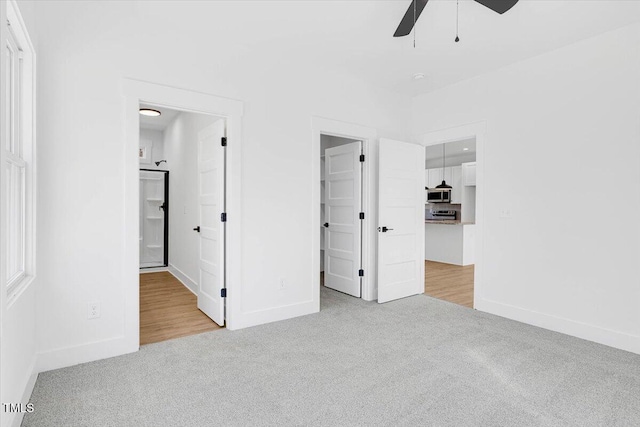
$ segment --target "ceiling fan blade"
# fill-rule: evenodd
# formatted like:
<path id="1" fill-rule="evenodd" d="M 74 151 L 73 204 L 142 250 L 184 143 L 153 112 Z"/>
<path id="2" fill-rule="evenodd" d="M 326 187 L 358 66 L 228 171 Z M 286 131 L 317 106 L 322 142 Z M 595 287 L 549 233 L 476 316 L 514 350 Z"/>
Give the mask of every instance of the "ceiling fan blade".
<path id="1" fill-rule="evenodd" d="M 412 0 L 411 4 L 406 12 L 394 34 L 394 37 L 401 37 L 410 34 L 414 26 L 415 20 L 416 22 L 427 3 L 428 0 Z M 415 18 L 414 15 L 414 2 L 415 4 Z"/>
<path id="2" fill-rule="evenodd" d="M 504 13 L 513 7 L 519 0 L 474 0 L 477 2 L 496 12 L 500 14 Z"/>

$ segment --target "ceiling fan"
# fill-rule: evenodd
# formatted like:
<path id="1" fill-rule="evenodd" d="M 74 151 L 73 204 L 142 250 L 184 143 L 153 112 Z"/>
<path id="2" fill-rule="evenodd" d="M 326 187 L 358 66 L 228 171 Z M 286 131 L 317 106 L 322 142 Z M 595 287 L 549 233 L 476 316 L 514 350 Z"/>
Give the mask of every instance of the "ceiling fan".
<path id="1" fill-rule="evenodd" d="M 410 34 L 418 18 L 429 0 L 412 0 L 412 1 L 407 11 L 401 21 L 393 37 L 402 37 Z M 496 12 L 502 14 L 512 8 L 519 0 L 473 0 Z"/>

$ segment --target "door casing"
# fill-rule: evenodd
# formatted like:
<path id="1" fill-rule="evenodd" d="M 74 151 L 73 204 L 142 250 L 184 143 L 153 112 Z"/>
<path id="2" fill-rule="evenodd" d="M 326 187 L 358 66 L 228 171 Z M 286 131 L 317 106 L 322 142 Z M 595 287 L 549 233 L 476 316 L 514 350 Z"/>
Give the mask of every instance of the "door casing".
<path id="1" fill-rule="evenodd" d="M 373 182 L 377 166 L 377 130 L 369 127 L 318 117 L 312 117 L 312 133 L 311 156 L 312 162 L 311 187 L 312 191 L 311 206 L 312 219 L 310 232 L 311 236 L 310 256 L 312 261 L 310 275 L 312 286 L 312 296 L 316 311 L 320 311 L 320 235 L 319 231 L 321 194 L 320 183 L 320 163 L 321 135 L 337 136 L 362 141 L 363 153 L 365 157 L 363 168 L 363 209 L 365 213 L 362 240 L 362 254 L 364 275 L 362 281 L 362 299 L 373 302 L 377 297 L 376 260 L 377 255 L 375 242 L 377 238 L 376 232 L 377 222 L 377 183 Z"/>
<path id="2" fill-rule="evenodd" d="M 450 142 L 470 138 L 475 138 L 476 142 L 476 202 L 475 253 L 474 276 L 474 309 L 486 311 L 482 306 L 484 300 L 483 295 L 484 290 L 483 283 L 483 271 L 484 263 L 483 258 L 484 226 L 485 211 L 484 198 L 484 155 L 486 143 L 486 133 L 487 123 L 484 121 L 479 121 L 430 132 L 423 134 L 420 139 L 423 146 L 428 146 Z"/>
<path id="3" fill-rule="evenodd" d="M 139 185 L 138 147 L 139 143 L 139 104 L 143 103 L 185 111 L 217 116 L 226 119 L 228 143 L 227 147 L 226 194 L 226 202 L 229 219 L 226 225 L 227 240 L 226 253 L 226 327 L 231 330 L 242 323 L 240 302 L 242 273 L 241 266 L 241 161 L 242 145 L 241 120 L 243 113 L 243 102 L 208 94 L 132 79 L 123 79 L 122 88 L 125 99 L 125 162 L 123 195 L 125 206 L 123 220 L 125 238 L 123 243 L 124 313 L 124 346 L 122 353 L 138 351 L 139 347 L 139 257 L 137 240 L 139 235 Z"/>

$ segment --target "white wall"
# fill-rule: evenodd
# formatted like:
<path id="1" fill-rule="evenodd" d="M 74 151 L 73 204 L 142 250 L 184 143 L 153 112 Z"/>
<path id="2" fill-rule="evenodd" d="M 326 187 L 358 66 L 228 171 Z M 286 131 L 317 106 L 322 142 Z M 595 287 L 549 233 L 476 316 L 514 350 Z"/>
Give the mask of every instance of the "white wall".
<path id="1" fill-rule="evenodd" d="M 640 25 L 632 25 L 413 99 L 414 131 L 416 135 L 478 121 L 486 121 L 487 130 L 484 157 L 478 160 L 484 162 L 484 239 L 482 276 L 476 308 L 639 353 L 640 349 L 640 196 Z M 609 217 L 591 209 L 593 201 L 602 195 L 616 202 L 618 217 Z M 499 218 L 501 208 L 511 209 L 512 218 Z"/>
<path id="2" fill-rule="evenodd" d="M 140 163 L 140 168 L 146 169 L 169 170 L 168 161 L 167 163 L 163 163 L 158 166 L 154 162 L 165 159 L 164 154 L 164 135 L 162 131 L 151 129 L 146 129 L 140 128 L 140 140 L 144 139 L 152 141 L 152 150 L 151 163 L 149 164 Z"/>
<path id="3" fill-rule="evenodd" d="M 198 233 L 194 232 L 193 228 L 199 225 L 198 202 L 198 132 L 220 119 L 213 116 L 191 113 L 180 113 L 165 130 L 164 135 L 165 155 L 171 164 L 169 190 L 170 203 L 169 228 L 169 263 L 171 269 L 177 269 L 178 277 L 196 294 L 199 274 L 198 264 L 199 256 L 199 242 Z"/>
<path id="4" fill-rule="evenodd" d="M 48 159 L 41 171 L 39 214 L 48 218 L 39 235 L 43 283 L 38 291 L 39 340 L 43 370 L 120 353 L 124 330 L 123 264 L 124 208 L 122 193 L 124 169 L 124 100 L 120 90 L 123 77 L 144 80 L 244 101 L 242 168 L 242 233 L 241 237 L 243 273 L 241 283 L 234 284 L 242 315 L 237 324 L 244 326 L 282 319 L 312 299 L 309 274 L 317 249 L 311 247 L 312 209 L 318 209 L 311 196 L 312 174 L 310 163 L 318 158 L 311 150 L 311 116 L 325 117 L 386 130 L 386 135 L 403 139 L 409 105 L 396 95 L 365 84 L 356 77 L 342 74 L 336 64 L 325 64 L 321 56 L 301 58 L 298 52 L 280 52 L 278 40 L 265 38 L 288 9 L 307 6 L 284 3 L 253 3 L 255 22 L 251 32 L 233 32 L 247 23 L 246 6 L 237 2 L 192 2 L 185 5 L 166 2 L 37 2 L 41 38 L 39 124 L 42 158 Z M 102 301 L 102 316 L 98 319 L 86 320 L 86 301 Z M 89 156 L 100 159 L 107 167 L 97 169 L 84 160 Z M 280 277 L 285 279 L 288 287 L 276 293 Z M 313 15 L 309 19 L 331 18 Z"/>
<path id="5" fill-rule="evenodd" d="M 27 403 L 35 382 L 36 374 L 36 314 L 35 310 L 36 298 L 36 289 L 42 281 L 41 276 L 32 281 L 24 291 L 9 306 L 6 293 L 4 263 L 0 275 L 2 279 L 0 289 L 0 339 L 0 376 L 1 380 L 0 403 Z M 33 3 L 20 1 L 18 6 L 37 55 L 38 49 L 37 29 Z M 23 414 L 6 412 L 0 408 L 0 426 L 19 425 Z M 7 2 L 2 1 L 0 5 L 0 20 L 2 28 L 1 46 L 5 46 L 7 10 Z M 2 71 L 2 103 L 5 98 L 5 66 L 3 54 Z M 5 142 L 5 135 L 3 131 L 0 147 L 4 150 Z M 37 216 L 37 229 L 41 226 L 44 218 Z M 4 173 L 0 178 L 4 190 Z M 37 265 L 35 275 L 42 274 Z M 4 157 L 0 156 L 2 161 L 4 166 Z"/>

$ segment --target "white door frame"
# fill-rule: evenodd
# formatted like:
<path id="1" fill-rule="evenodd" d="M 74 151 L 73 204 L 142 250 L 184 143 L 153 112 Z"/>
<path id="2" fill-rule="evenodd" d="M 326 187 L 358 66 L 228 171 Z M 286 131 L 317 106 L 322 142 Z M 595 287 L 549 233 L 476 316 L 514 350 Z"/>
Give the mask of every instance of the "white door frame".
<path id="1" fill-rule="evenodd" d="M 132 79 L 123 79 L 122 86 L 125 103 L 124 187 L 123 191 L 124 199 L 123 226 L 125 231 L 123 244 L 124 264 L 123 269 L 125 302 L 124 313 L 124 334 L 128 351 L 137 351 L 139 347 L 139 266 L 138 240 L 139 190 L 138 186 L 139 176 L 138 151 L 139 141 L 139 106 L 140 102 L 191 112 L 215 115 L 226 119 L 228 146 L 227 144 L 226 192 L 228 219 L 226 226 L 227 239 L 226 248 L 226 285 L 227 289 L 226 308 L 226 325 L 228 329 L 234 329 L 236 324 L 240 324 L 241 308 L 241 210 L 241 120 L 243 113 L 243 102 L 208 94 Z"/>
<path id="2" fill-rule="evenodd" d="M 321 134 L 347 138 L 362 141 L 363 152 L 365 156 L 365 161 L 363 167 L 363 207 L 365 214 L 362 239 L 363 243 L 362 252 L 364 276 L 362 283 L 362 299 L 373 302 L 377 297 L 376 257 L 377 253 L 376 247 L 377 207 L 377 187 L 373 181 L 377 166 L 377 130 L 369 127 L 318 117 L 312 117 L 312 129 L 311 162 L 312 166 L 311 183 L 312 194 L 311 201 L 311 267 L 312 299 L 316 311 L 320 310 L 320 238 L 319 227 L 321 223 L 320 218 L 321 188 L 320 158 Z"/>
<path id="3" fill-rule="evenodd" d="M 482 279 L 483 275 L 484 223 L 485 212 L 484 197 L 484 164 L 486 140 L 486 121 L 481 121 L 430 132 L 422 135 L 420 140 L 425 147 L 470 138 L 475 138 L 476 142 L 476 199 L 475 256 L 474 279 L 474 308 L 479 309 L 478 303 L 482 300 L 483 291 L 484 291 Z"/>

